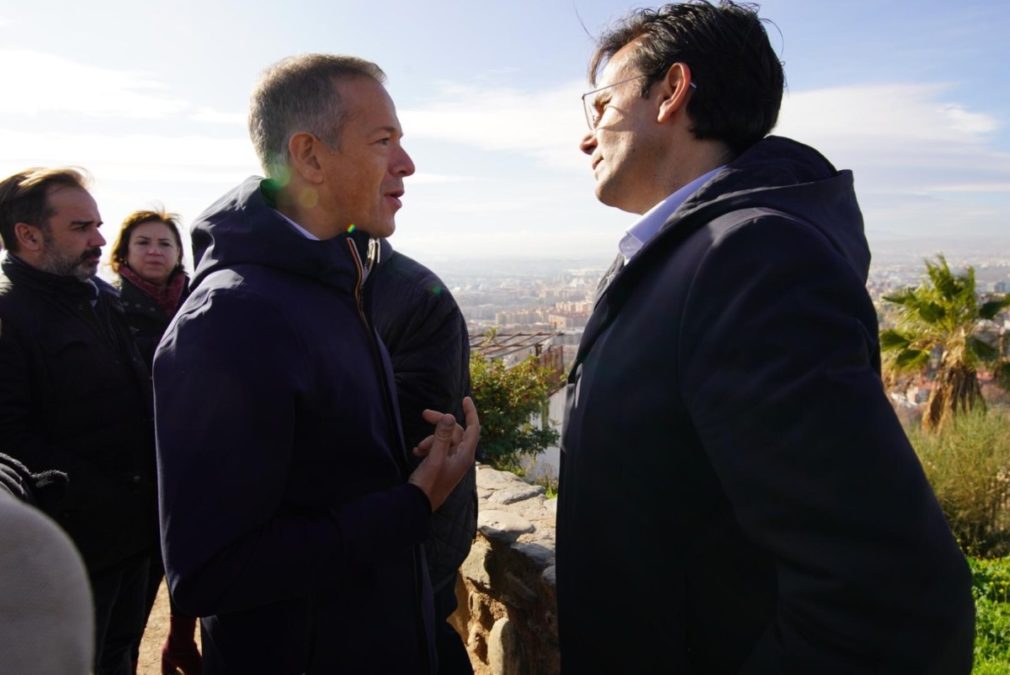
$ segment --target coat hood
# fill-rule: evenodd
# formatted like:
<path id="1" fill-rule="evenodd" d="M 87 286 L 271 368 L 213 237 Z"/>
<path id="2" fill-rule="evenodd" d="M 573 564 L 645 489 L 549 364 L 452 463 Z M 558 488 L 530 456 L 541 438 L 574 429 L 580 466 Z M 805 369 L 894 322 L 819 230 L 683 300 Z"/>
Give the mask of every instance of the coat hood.
<path id="1" fill-rule="evenodd" d="M 744 208 L 763 207 L 782 211 L 806 222 L 823 233 L 863 279 L 867 277 L 870 260 L 870 252 L 865 237 L 862 217 L 855 195 L 851 170 L 839 171 L 819 152 L 810 147 L 783 137 L 770 136 L 752 146 L 720 171 L 686 200 L 664 225 L 663 231 L 677 229 L 679 224 L 701 218 L 707 222 L 724 213 Z"/>
<path id="2" fill-rule="evenodd" d="M 275 209 L 270 194 L 271 181 L 253 176 L 223 196 L 198 217 L 192 228 L 192 238 L 195 267 L 192 289 L 198 287 L 207 276 L 216 270 L 243 265 L 254 265 L 272 268 L 296 275 L 309 277 L 329 286 L 352 289 L 359 277 L 358 265 L 349 253 L 350 245 L 358 251 L 358 259 L 362 261 L 367 257 L 369 235 L 359 230 L 343 233 L 329 240 L 311 240 L 296 231 L 280 212 Z"/>

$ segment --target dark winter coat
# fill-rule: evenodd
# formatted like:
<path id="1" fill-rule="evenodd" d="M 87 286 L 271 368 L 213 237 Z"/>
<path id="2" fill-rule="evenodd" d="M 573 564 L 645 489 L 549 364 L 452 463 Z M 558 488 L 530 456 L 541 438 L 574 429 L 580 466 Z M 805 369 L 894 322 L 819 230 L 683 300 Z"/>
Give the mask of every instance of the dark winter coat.
<path id="1" fill-rule="evenodd" d="M 672 215 L 659 234 L 616 276 L 597 303 L 571 372 L 560 482 L 557 543 L 559 622 L 563 669 L 568 673 L 968 673 L 972 657 L 973 615 L 970 572 L 881 386 L 876 314 L 864 287 L 870 259 L 849 171 L 838 172 L 814 149 L 774 136 L 758 143 L 708 181 Z"/>
<path id="2" fill-rule="evenodd" d="M 420 414 L 425 408 L 453 413 L 460 422 L 463 418 L 462 398 L 471 394 L 469 368 L 469 339 L 465 321 L 453 296 L 438 276 L 416 261 L 396 251 L 383 239 L 378 264 L 369 276 L 365 289 L 371 303 L 375 329 L 389 351 L 394 375 L 406 447 L 411 449 L 432 432 L 432 425 L 424 421 Z M 455 581 L 456 572 L 468 554 L 476 531 L 476 499 L 475 469 L 471 469 L 438 510 L 432 515 L 431 536 L 425 546 L 432 583 L 436 590 Z"/>
<path id="3" fill-rule="evenodd" d="M 360 290 L 367 235 L 357 232 L 315 242 L 297 233 L 265 199 L 260 179 L 251 178 L 213 205 L 197 221 L 192 235 L 197 266 L 191 294 L 164 336 L 154 360 L 161 517 L 166 574 L 176 603 L 182 610 L 204 617 L 205 674 L 278 675 L 346 673 L 423 673 L 433 666 L 431 596 L 421 545 L 429 533 L 430 503 L 418 487 L 407 483 L 408 461 L 402 444 L 387 358 L 363 311 Z"/>
<path id="4" fill-rule="evenodd" d="M 132 340 L 114 288 L 96 277 L 97 299 L 92 284 L 40 271 L 8 254 L 3 258 L 0 280 L 0 447 L 35 472 L 53 469 L 64 472 L 70 477 L 66 496 L 49 513 L 72 537 L 92 574 L 148 549 L 154 539 L 155 515 L 154 451 L 149 377 Z"/>
<path id="5" fill-rule="evenodd" d="M 153 298 L 124 277 L 120 277 L 120 299 L 135 342 L 148 368 L 152 366 L 155 351 L 172 317 L 167 315 Z M 180 300 L 180 307 L 186 296 L 185 290 Z"/>

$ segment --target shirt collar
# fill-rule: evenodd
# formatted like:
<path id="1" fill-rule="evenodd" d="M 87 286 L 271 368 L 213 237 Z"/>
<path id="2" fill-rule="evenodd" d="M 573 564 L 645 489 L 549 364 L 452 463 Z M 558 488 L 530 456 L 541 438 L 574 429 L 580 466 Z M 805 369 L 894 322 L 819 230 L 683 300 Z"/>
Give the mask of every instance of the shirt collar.
<path id="1" fill-rule="evenodd" d="M 724 167 L 720 166 L 700 176 L 677 190 L 646 212 L 625 234 L 619 242 L 619 250 L 627 263 L 647 244 L 658 234 L 663 225 L 687 198 Z"/>
<path id="2" fill-rule="evenodd" d="M 278 214 L 297 232 L 307 239 L 315 241 L 320 241 L 318 237 L 305 229 L 278 209 L 275 209 Z"/>

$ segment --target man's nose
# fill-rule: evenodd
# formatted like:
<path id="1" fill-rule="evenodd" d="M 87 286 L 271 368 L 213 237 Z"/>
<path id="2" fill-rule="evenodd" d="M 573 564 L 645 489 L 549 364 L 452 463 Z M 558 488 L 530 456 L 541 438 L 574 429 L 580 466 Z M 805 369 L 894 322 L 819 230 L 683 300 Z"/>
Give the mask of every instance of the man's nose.
<path id="1" fill-rule="evenodd" d="M 102 247 L 107 243 L 105 239 L 102 235 L 100 231 L 96 229 L 94 232 L 95 237 L 92 242 L 92 247 Z"/>
<path id="2" fill-rule="evenodd" d="M 395 175 L 404 177 L 412 175 L 415 171 L 415 165 L 406 150 L 402 148 L 399 148 L 401 156 L 397 160 L 392 172 Z"/>
<path id="3" fill-rule="evenodd" d="M 595 131 L 588 131 L 579 144 L 580 150 L 587 155 L 591 155 L 595 149 L 597 145 L 595 134 Z"/>

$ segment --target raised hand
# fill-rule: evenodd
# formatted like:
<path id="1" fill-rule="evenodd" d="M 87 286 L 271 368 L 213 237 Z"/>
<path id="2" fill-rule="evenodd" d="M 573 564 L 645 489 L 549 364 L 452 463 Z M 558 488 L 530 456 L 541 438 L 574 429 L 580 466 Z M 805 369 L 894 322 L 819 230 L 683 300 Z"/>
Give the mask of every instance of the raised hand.
<path id="1" fill-rule="evenodd" d="M 414 453 L 425 458 L 407 480 L 419 487 L 428 497 L 433 511 L 438 509 L 457 484 L 473 464 L 476 449 L 480 434 L 480 428 L 477 410 L 471 398 L 467 397 L 462 400 L 466 428 L 460 426 L 452 415 L 426 409 L 423 414 L 424 419 L 435 426 L 433 435 L 426 438 L 414 449 Z"/>

